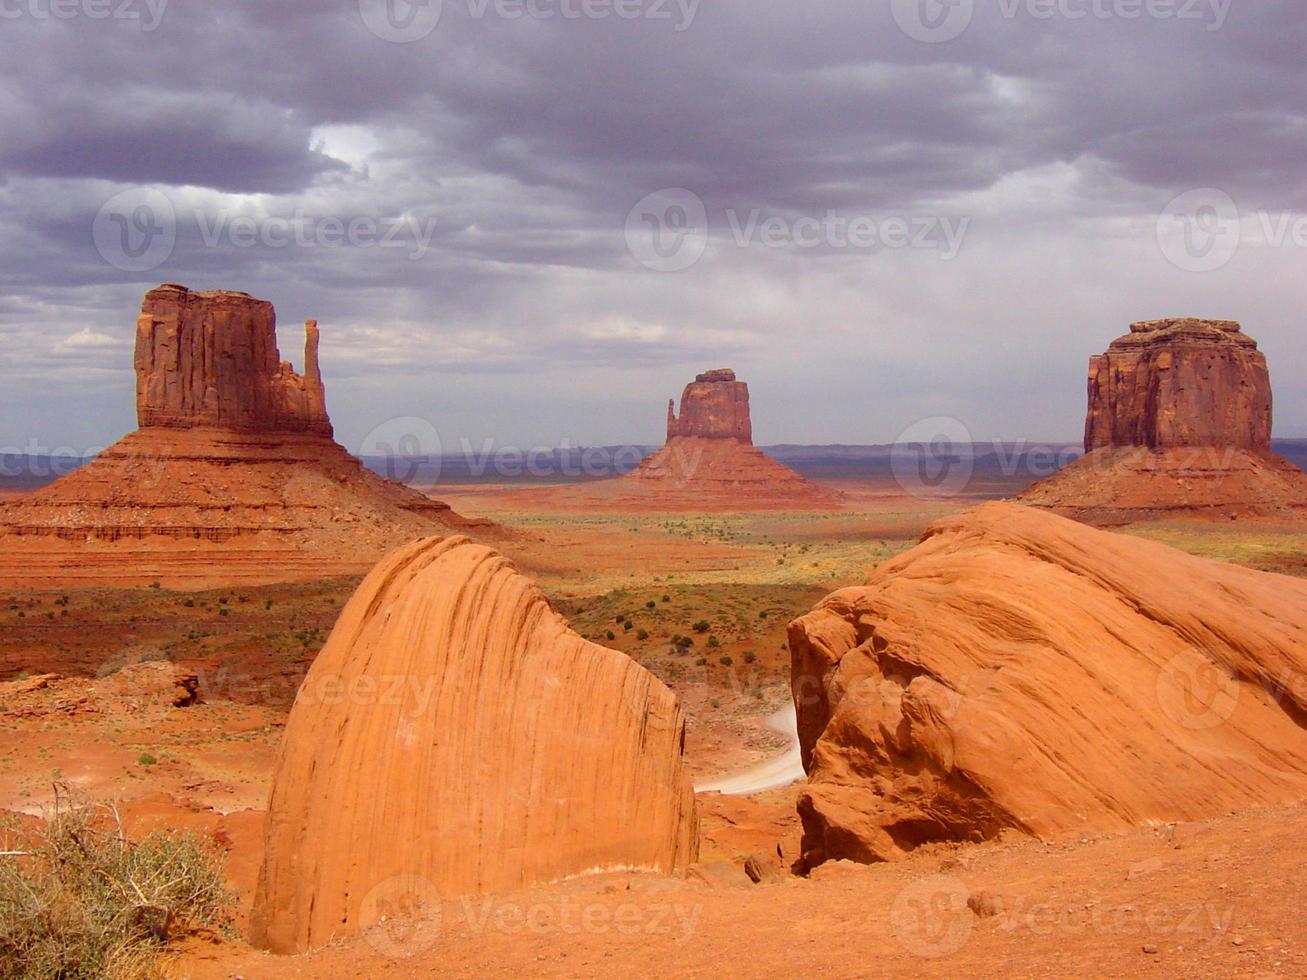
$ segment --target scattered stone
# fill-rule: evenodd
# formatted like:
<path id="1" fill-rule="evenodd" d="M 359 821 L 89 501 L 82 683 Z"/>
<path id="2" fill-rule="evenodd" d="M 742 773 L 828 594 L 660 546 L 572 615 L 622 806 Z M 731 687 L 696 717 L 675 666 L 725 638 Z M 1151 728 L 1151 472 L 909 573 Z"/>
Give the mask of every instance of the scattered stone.
<path id="1" fill-rule="evenodd" d="M 771 883 L 779 880 L 782 875 L 782 868 L 776 853 L 756 852 L 748 857 L 744 863 L 744 870 L 749 879 L 757 884 Z"/>
<path id="2" fill-rule="evenodd" d="M 1006 903 L 1002 897 L 992 892 L 981 891 L 972 893 L 967 900 L 967 905 L 976 916 L 981 919 L 990 918 L 1003 914 L 1006 909 Z"/>

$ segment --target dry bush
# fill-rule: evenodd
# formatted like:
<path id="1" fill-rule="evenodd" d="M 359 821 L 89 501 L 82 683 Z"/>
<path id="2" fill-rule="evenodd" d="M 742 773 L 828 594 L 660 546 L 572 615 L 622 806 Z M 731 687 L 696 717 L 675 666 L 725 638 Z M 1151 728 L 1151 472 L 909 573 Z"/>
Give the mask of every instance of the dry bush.
<path id="1" fill-rule="evenodd" d="M 70 800 L 65 791 L 57 793 L 55 806 L 40 830 L 6 827 L 0 855 L 0 978 L 142 980 L 159 976 L 158 955 L 172 938 L 194 928 L 223 928 L 230 924 L 234 901 L 223 882 L 218 855 L 213 845 L 190 833 L 155 832 L 134 843 L 124 837 L 115 807 Z"/>

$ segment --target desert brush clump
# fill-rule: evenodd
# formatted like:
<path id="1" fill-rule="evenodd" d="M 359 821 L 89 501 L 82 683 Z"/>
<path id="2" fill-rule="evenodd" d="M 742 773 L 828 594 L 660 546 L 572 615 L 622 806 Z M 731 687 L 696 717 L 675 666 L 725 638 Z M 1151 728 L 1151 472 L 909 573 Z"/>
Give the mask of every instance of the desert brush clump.
<path id="1" fill-rule="evenodd" d="M 216 847 L 191 833 L 154 831 L 137 842 L 125 838 L 115 806 L 75 800 L 61 788 L 43 826 L 5 825 L 0 843 L 0 977 L 30 980 L 143 980 L 160 976 L 160 956 L 171 940 L 190 931 L 224 929 L 230 925 L 235 900 L 224 884 Z"/>

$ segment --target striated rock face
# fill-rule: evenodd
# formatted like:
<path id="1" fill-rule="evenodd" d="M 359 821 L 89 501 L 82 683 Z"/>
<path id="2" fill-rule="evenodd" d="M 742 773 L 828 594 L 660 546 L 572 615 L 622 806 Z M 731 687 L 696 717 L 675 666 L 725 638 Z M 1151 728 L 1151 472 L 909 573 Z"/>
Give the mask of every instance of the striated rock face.
<path id="1" fill-rule="evenodd" d="M 749 407 L 748 385 L 737 380 L 733 370 L 719 369 L 700 374 L 683 390 L 680 417 L 675 416 L 675 402 L 668 403 L 667 441 L 680 437 L 693 437 L 715 439 L 731 439 L 752 445 L 752 431 Z"/>
<path id="2" fill-rule="evenodd" d="M 1159 449 L 1200 446 L 1233 447 L 1261 451 L 1269 451 L 1272 425 L 1272 399 L 1267 362 L 1254 340 L 1243 333 L 1238 322 L 1182 318 L 1134 323 L 1129 334 L 1113 342 L 1105 354 L 1092 358 L 1089 373 L 1089 401 L 1085 449 L 1144 446 Z"/>
<path id="3" fill-rule="evenodd" d="M 917 548 L 882 565 L 864 586 L 837 591 L 788 629 L 801 749 L 810 780 L 799 801 L 807 866 L 842 857 L 865 862 L 892 860 L 924 842 L 984 839 L 1007 827 L 1043 836 L 1194 819 L 1241 807 L 1302 799 L 1307 790 L 1307 673 L 1307 582 L 1200 559 L 1152 542 L 1105 532 L 1028 508 L 997 502 L 934 525 Z"/>
<path id="4" fill-rule="evenodd" d="M 306 678 L 287 724 L 269 807 L 265 856 L 254 908 L 252 941 L 279 953 L 313 948 L 374 925 L 396 899 L 396 888 L 425 901 L 510 890 L 597 869 L 634 868 L 680 873 L 697 857 L 698 829 L 693 790 L 680 762 L 685 722 L 676 696 L 626 655 L 591 644 L 571 631 L 535 586 L 492 549 L 457 538 L 421 540 L 390 555 L 368 576 L 347 606 Z"/>
<path id="5" fill-rule="evenodd" d="M 311 432 L 328 436 L 332 434 L 318 362 L 319 333 L 316 321 L 306 322 L 305 376 L 296 375 L 289 363 L 282 362 L 276 344 L 275 312 L 271 303 L 232 291 L 192 292 L 180 285 L 164 285 L 147 293 L 137 327 L 135 358 L 138 424 L 142 427 L 213 427 L 245 432 Z"/>

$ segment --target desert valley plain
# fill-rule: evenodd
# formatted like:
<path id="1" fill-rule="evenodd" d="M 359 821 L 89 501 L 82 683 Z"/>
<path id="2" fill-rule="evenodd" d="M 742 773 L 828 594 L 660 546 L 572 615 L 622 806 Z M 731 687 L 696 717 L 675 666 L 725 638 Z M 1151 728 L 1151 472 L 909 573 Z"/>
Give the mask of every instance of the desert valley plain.
<path id="1" fill-rule="evenodd" d="M 1307 2 L 1285 0 L 0 0 L 0 980 L 353 980 L 427 978 L 1307 978 L 1307 357 L 1301 316 L 1307 240 Z"/>
<path id="2" fill-rule="evenodd" d="M 184 838 L 206 853 L 220 899 L 187 905 L 171 885 L 194 870 L 169 862 L 124 873 L 146 939 L 112 953 L 105 971 L 195 978 L 655 974 L 1013 975 L 1301 976 L 1307 969 L 1299 904 L 1307 821 L 1307 475 L 1272 449 L 1267 361 L 1236 323 L 1184 319 L 1139 323 L 1091 364 L 1086 448 L 926 444 L 774 450 L 810 477 L 753 447 L 750 388 L 727 368 L 702 372 L 668 410 L 667 443 L 628 471 L 601 478 L 422 482 L 434 459 L 403 458 L 412 486 L 374 474 L 334 443 L 318 361 L 319 328 L 308 324 L 304 376 L 279 359 L 272 306 L 246 295 L 161 286 L 145 296 L 136 333 L 138 431 L 48 485 L 11 487 L 0 510 L 0 793 L 10 871 L 57 876 L 40 844 L 62 820 L 121 849 Z M 8 922 L 0 953 L 11 976 L 48 951 Z M 74 910 L 43 909 L 51 932 L 73 930 Z"/>

